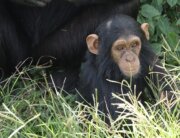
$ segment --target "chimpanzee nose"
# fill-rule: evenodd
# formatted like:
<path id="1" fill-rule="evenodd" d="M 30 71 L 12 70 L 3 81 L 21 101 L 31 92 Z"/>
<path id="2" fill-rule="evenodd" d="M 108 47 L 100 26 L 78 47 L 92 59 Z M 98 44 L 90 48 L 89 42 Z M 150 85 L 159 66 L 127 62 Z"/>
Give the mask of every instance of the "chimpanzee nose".
<path id="1" fill-rule="evenodd" d="M 134 61 L 134 57 L 131 55 L 126 55 L 126 61 L 129 62 L 133 62 Z"/>

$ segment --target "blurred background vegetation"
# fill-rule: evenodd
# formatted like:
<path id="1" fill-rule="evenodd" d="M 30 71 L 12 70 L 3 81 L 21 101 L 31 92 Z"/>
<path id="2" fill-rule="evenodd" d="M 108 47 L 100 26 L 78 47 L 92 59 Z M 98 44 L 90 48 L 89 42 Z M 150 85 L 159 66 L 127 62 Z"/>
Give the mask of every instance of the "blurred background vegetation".
<path id="1" fill-rule="evenodd" d="M 162 56 L 166 55 L 165 56 L 164 58 L 167 64 L 171 64 L 173 65 L 180 66 L 179 60 L 177 59 L 180 59 L 180 0 L 141 0 L 141 6 L 139 14 L 138 20 L 140 23 L 144 22 L 148 22 L 150 26 L 150 41 L 155 52 L 162 57 Z M 177 55 L 175 59 L 170 55 L 173 54 Z"/>

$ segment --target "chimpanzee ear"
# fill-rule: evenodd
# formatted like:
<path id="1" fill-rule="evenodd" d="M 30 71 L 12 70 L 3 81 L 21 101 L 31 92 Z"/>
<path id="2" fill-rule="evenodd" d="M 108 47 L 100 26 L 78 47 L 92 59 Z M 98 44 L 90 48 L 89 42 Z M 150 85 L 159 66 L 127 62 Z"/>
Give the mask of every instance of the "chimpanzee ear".
<path id="1" fill-rule="evenodd" d="M 98 53 L 99 43 L 99 39 L 98 35 L 95 34 L 91 34 L 87 36 L 86 41 L 88 48 L 90 52 L 97 55 Z"/>
<path id="2" fill-rule="evenodd" d="M 149 30 L 149 24 L 147 23 L 143 23 L 142 25 L 141 23 L 141 28 L 145 35 L 148 41 L 150 39 Z"/>

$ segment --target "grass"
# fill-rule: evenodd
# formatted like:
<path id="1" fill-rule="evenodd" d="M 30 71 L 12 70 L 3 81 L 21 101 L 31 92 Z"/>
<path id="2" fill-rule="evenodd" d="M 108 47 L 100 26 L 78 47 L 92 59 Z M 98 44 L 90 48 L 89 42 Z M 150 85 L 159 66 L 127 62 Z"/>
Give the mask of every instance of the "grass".
<path id="1" fill-rule="evenodd" d="M 147 103 L 144 107 L 133 95 L 129 95 L 131 103 L 126 101 L 118 95 L 114 95 L 114 97 L 123 102 L 117 104 L 118 106 L 127 110 L 130 112 L 120 112 L 117 120 L 111 120 L 111 126 L 108 126 L 103 120 L 103 113 L 99 113 L 97 109 L 98 103 L 93 106 L 87 106 L 76 101 L 76 95 L 62 95 L 62 91 L 52 90 L 48 85 L 44 71 L 38 67 L 30 68 L 25 68 L 20 72 L 14 74 L 4 82 L 4 84 L 0 86 L 0 100 L 1 104 L 0 109 L 0 138 L 121 138 L 123 133 L 129 134 L 127 137 L 140 138 L 180 138 L 180 112 L 179 108 L 180 96 L 180 58 L 176 51 L 172 50 L 165 40 L 163 47 L 165 50 L 163 57 L 163 63 L 168 69 L 172 79 L 171 81 L 177 85 L 174 90 L 177 100 L 162 105 L 163 101 L 159 101 L 154 104 Z M 166 64 L 165 60 L 170 58 L 177 63 L 175 64 Z M 127 127 L 131 126 L 132 130 L 122 130 L 122 124 Z M 124 123 L 124 119 L 133 121 L 131 123 Z M 32 77 L 37 72 L 41 72 L 42 74 Z M 172 112 L 171 108 L 174 104 L 177 105 Z M 92 116 L 91 120 L 87 118 L 88 113 Z M 43 80 L 44 83 L 39 83 Z"/>

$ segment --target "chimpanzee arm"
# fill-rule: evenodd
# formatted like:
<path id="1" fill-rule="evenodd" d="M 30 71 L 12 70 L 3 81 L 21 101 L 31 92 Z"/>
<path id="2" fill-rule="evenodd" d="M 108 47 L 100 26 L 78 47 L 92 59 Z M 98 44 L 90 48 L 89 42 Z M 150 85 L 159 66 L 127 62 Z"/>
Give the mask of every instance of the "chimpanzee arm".
<path id="1" fill-rule="evenodd" d="M 140 1 L 138 0 L 64 0 L 72 3 L 73 3 L 77 5 L 82 5 L 95 4 L 99 4 L 97 3 L 101 4 L 106 3 L 118 2 L 125 3 L 123 2 L 134 1 Z M 45 6 L 50 2 L 53 0 L 11 0 L 11 1 L 21 4 L 23 4 L 31 6 L 37 6 L 41 7 Z"/>
<path id="2" fill-rule="evenodd" d="M 11 0 L 9 1 L 15 2 L 21 4 L 32 6 L 37 6 L 42 7 L 48 5 L 46 4 L 50 2 L 53 0 Z"/>

